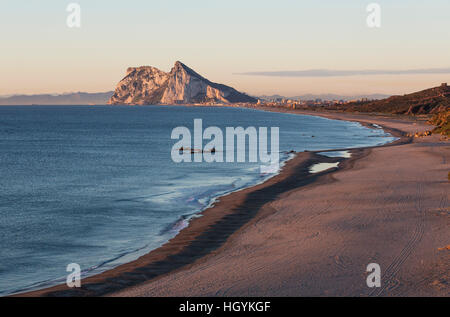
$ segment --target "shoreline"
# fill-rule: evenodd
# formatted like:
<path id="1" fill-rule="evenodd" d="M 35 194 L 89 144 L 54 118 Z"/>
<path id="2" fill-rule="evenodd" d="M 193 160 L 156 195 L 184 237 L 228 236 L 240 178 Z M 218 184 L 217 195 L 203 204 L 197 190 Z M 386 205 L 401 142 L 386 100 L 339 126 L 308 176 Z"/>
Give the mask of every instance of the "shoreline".
<path id="1" fill-rule="evenodd" d="M 217 198 L 213 205 L 198 214 L 202 216 L 190 221 L 188 226 L 182 230 L 165 244 L 133 261 L 104 272 L 82 279 L 82 287 L 78 289 L 69 289 L 65 284 L 14 294 L 9 296 L 97 296 L 107 295 L 160 277 L 192 264 L 199 259 L 209 255 L 220 248 L 231 235 L 253 220 L 263 206 L 275 200 L 281 195 L 298 188 L 323 182 L 327 175 L 339 170 L 345 169 L 353 165 L 355 161 L 369 153 L 371 148 L 397 145 L 411 142 L 411 138 L 405 137 L 401 131 L 382 126 L 383 130 L 398 138 L 398 140 L 385 144 L 376 146 L 350 149 L 335 149 L 296 153 L 294 157 L 286 161 L 280 173 L 261 183 L 226 194 Z M 318 163 L 334 163 L 339 162 L 339 167 L 314 174 L 309 173 L 309 167 Z M 327 157 L 315 153 L 324 152 L 339 151 L 346 150 L 352 153 L 351 158 Z M 371 128 L 375 126 L 357 120 L 353 120 Z M 295 111 L 296 114 L 317 115 L 319 114 L 301 113 Z"/>
<path id="2" fill-rule="evenodd" d="M 325 157 L 317 155 L 312 152 L 302 152 L 286 162 L 280 173 L 259 184 L 241 189 L 218 197 L 213 205 L 198 213 L 201 217 L 196 217 L 190 221 L 188 226 L 181 230 L 176 236 L 160 247 L 148 253 L 133 261 L 104 272 L 82 279 L 82 287 L 78 289 L 69 289 L 65 284 L 9 295 L 13 297 L 68 296 L 103 296 L 136 285 L 172 272 L 180 268 L 190 264 L 219 248 L 234 232 L 238 230 L 255 216 L 261 206 L 276 198 L 272 196 L 268 196 L 266 191 L 248 199 L 255 192 L 268 188 L 281 186 L 279 194 L 283 193 L 286 186 L 283 182 L 294 176 L 301 179 L 296 186 L 304 186 L 312 183 L 320 176 L 337 169 L 335 168 L 315 174 L 309 174 L 309 167 L 318 163 L 342 162 L 349 159 Z M 251 211 L 244 211 L 249 205 L 253 207 Z"/>
<path id="3" fill-rule="evenodd" d="M 303 187 L 308 187 L 332 181 L 332 173 L 351 168 L 357 160 L 368 155 L 372 148 L 395 146 L 412 142 L 413 138 L 407 137 L 405 131 L 375 123 L 385 131 L 399 139 L 386 144 L 376 146 L 350 149 L 335 149 L 296 153 L 294 158 L 287 160 L 280 173 L 259 184 L 232 192 L 219 197 L 214 205 L 200 212 L 201 217 L 191 220 L 188 226 L 180 231 L 177 235 L 162 246 L 129 263 L 123 264 L 113 269 L 82 279 L 82 287 L 78 289 L 69 289 L 64 284 L 37 290 L 14 294 L 9 296 L 95 296 L 111 295 L 115 293 L 161 277 L 181 269 L 186 269 L 200 259 L 207 257 L 219 250 L 231 236 L 253 220 L 264 205 L 275 200 L 281 195 L 293 190 Z M 373 120 L 378 118 L 370 115 L 355 115 L 344 113 L 335 113 L 282 109 L 272 109 L 264 107 L 257 107 L 258 110 L 318 116 L 330 119 L 358 122 L 366 127 L 375 128 Z M 339 167 L 330 169 L 316 174 L 309 173 L 308 168 L 317 163 L 329 163 L 340 162 Z M 334 158 L 317 155 L 318 152 L 327 152 L 345 150 L 352 153 L 351 158 Z M 292 182 L 293 177 L 300 179 Z M 407 124 L 412 124 L 408 119 Z"/>
<path id="4" fill-rule="evenodd" d="M 437 135 L 415 138 L 407 137 L 415 132 L 429 130 L 430 126 L 418 121 L 382 115 L 335 113 L 307 113 L 293 110 L 294 113 L 318 115 L 379 126 L 396 133 L 403 138 L 391 144 L 352 151 L 353 157 L 343 162 L 339 168 L 325 172 L 308 185 L 292 188 L 261 207 L 252 219 L 229 237 L 223 246 L 191 264 L 155 279 L 108 295 L 119 297 L 141 297 L 204 296 L 219 297 L 340 296 L 449 296 L 450 264 L 450 194 L 447 176 L 450 165 L 450 141 Z M 370 288 L 366 283 L 367 273 L 366 268 L 369 263 L 378 263 L 381 268 L 381 288 Z"/>
<path id="5" fill-rule="evenodd" d="M 436 135 L 418 138 L 410 137 L 413 132 L 429 130 L 431 126 L 410 118 L 363 114 L 303 112 L 298 110 L 270 109 L 274 111 L 323 116 L 332 119 L 355 121 L 371 127 L 379 126 L 400 139 L 384 145 L 352 150 L 352 157 L 342 162 L 339 167 L 322 172 L 310 183 L 292 187 L 260 208 L 253 218 L 230 236 L 222 247 L 184 267 L 139 285 L 108 295 L 115 296 L 252 296 L 449 296 L 450 231 L 448 230 L 450 210 L 447 174 L 450 167 L 450 144 L 447 139 Z M 382 268 L 382 288 L 369 289 L 366 284 L 366 267 L 368 263 L 379 263 Z"/>

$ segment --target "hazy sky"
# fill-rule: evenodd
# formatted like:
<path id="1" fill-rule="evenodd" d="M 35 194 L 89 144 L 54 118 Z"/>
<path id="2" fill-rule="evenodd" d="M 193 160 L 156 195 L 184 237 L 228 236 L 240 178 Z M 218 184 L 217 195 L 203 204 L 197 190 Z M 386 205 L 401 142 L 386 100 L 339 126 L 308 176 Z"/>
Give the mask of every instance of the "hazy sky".
<path id="1" fill-rule="evenodd" d="M 405 93 L 437 85 L 445 81 L 450 82 L 450 74 L 358 74 L 350 76 L 316 76 L 312 77 L 245 75 L 239 73 L 257 72 L 304 71 L 315 69 L 354 71 L 358 73 L 364 70 L 406 70 L 440 68 L 450 69 L 450 0 L 395 0 L 375 1 L 381 5 L 381 28 L 368 28 L 366 6 L 373 1 L 351 0 L 160 0 L 82 0 L 76 1 L 54 0 L 0 0 L 0 94 L 33 93 L 56 93 L 74 91 L 112 91 L 129 66 L 151 65 L 169 71 L 175 61 L 180 60 L 212 81 L 220 82 L 252 94 L 273 94 L 296 95 L 306 93 Z M 68 28 L 66 6 L 73 1 L 81 5 L 81 28 Z"/>

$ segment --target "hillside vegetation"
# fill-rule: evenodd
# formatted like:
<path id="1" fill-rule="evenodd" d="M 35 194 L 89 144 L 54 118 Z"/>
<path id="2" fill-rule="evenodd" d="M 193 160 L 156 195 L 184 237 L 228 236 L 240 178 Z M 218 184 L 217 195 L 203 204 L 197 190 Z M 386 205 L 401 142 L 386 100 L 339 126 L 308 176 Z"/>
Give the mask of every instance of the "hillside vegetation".
<path id="1" fill-rule="evenodd" d="M 450 136 L 450 111 L 446 111 L 441 113 L 440 113 L 433 116 L 429 122 L 430 123 L 436 126 L 436 127 L 433 131 L 433 133 L 438 133 L 443 135 Z"/>
<path id="2" fill-rule="evenodd" d="M 449 136 L 450 132 L 450 87 L 445 83 L 440 86 L 425 90 L 401 96 L 393 96 L 385 99 L 372 101 L 363 101 L 353 102 L 342 105 L 335 105 L 327 107 L 327 109 L 351 112 L 378 113 L 401 115 L 431 115 L 429 122 L 437 127 L 432 132 Z"/>
<path id="3" fill-rule="evenodd" d="M 371 112 L 397 114 L 417 115 L 420 114 L 434 114 L 444 112 L 450 110 L 450 86 L 443 84 L 441 86 L 402 96 L 393 96 L 385 99 L 373 101 L 348 103 L 348 104 L 343 106 L 345 111 Z"/>

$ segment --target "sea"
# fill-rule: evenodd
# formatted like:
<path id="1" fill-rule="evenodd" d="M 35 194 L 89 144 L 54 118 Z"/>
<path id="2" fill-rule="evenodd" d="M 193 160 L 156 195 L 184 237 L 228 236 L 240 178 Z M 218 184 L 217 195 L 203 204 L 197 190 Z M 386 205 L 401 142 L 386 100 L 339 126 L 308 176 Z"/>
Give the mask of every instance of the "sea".
<path id="1" fill-rule="evenodd" d="M 261 173 L 261 162 L 174 162 L 171 155 L 176 140 L 170 138 L 175 127 L 184 127 L 194 131 L 194 119 L 202 119 L 203 127 L 214 126 L 224 130 L 228 127 L 279 127 L 279 157 L 284 161 L 291 157 L 290 151 L 341 149 L 380 145 L 396 139 L 378 127 L 368 128 L 357 123 L 303 115 L 260 111 L 255 109 L 220 107 L 148 106 L 0 106 L 0 296 L 46 287 L 65 282 L 68 264 L 75 263 L 80 266 L 83 276 L 93 275 L 134 260 L 164 244 L 222 195 L 260 183 L 277 173 Z"/>

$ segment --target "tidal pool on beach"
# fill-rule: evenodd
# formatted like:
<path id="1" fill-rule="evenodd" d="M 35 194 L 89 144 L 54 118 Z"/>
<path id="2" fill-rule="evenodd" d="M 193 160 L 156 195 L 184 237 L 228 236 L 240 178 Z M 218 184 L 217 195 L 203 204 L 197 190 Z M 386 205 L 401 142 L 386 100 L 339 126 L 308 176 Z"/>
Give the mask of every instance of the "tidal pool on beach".
<path id="1" fill-rule="evenodd" d="M 340 162 L 335 162 L 337 163 L 319 163 L 312 165 L 309 169 L 310 173 L 315 174 L 313 173 L 317 173 L 328 170 L 329 169 L 338 167 L 339 163 Z"/>
<path id="2" fill-rule="evenodd" d="M 330 151 L 326 152 L 321 152 L 317 153 L 317 154 L 329 157 L 335 157 L 350 158 L 351 156 L 351 155 L 350 151 Z"/>

